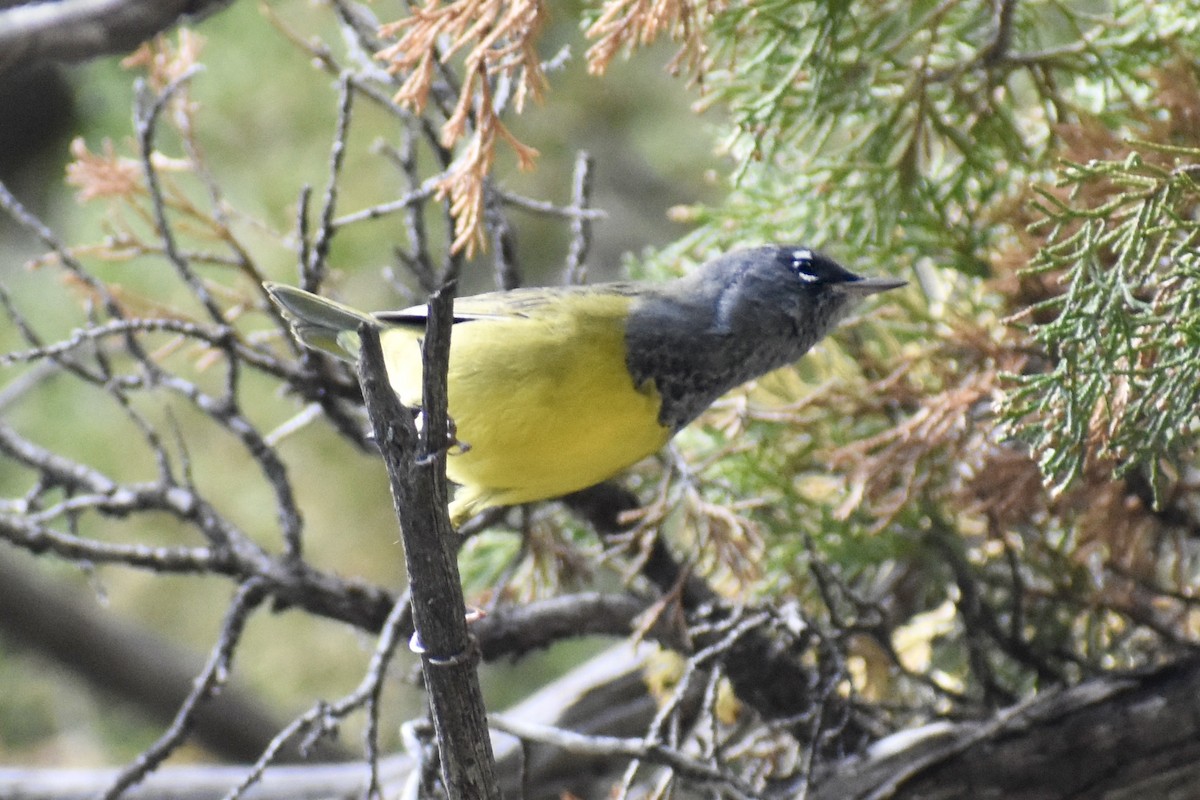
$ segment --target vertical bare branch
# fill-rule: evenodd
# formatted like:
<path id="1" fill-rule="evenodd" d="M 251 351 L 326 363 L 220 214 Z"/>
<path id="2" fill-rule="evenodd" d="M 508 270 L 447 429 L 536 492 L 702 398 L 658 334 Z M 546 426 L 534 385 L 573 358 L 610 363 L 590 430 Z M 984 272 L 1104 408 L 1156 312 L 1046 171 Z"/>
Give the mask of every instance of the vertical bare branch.
<path id="1" fill-rule="evenodd" d="M 563 277 L 563 284 L 569 285 L 585 283 L 587 275 L 586 260 L 590 249 L 592 237 L 592 220 L 580 212 L 572 216 L 570 222 L 571 239 Z M 590 153 L 581 150 L 576 154 L 572 182 L 572 197 L 571 206 L 580 211 L 587 210 L 590 204 L 594 161 Z"/>
<path id="2" fill-rule="evenodd" d="M 320 222 L 315 241 L 305 251 L 306 258 L 302 261 L 301 286 L 306 290 L 316 292 L 322 284 L 328 267 L 326 262 L 334 230 L 334 219 L 339 181 L 347 146 L 346 141 L 350 125 L 353 95 L 349 73 L 344 73 L 339 80 L 339 98 L 337 122 L 330 155 L 328 183 L 322 204 Z"/>
<path id="3" fill-rule="evenodd" d="M 158 121 L 166 105 L 182 91 L 199 69 L 193 65 L 153 96 L 146 81 L 138 80 L 135 85 L 135 110 L 134 119 L 144 177 L 151 200 L 155 223 L 165 254 L 196 299 L 200 301 L 214 322 L 224 323 L 224 316 L 202 280 L 196 275 L 188 261 L 180 251 L 172 226 L 169 221 L 158 170 L 154 164 L 155 148 L 154 140 Z"/>
<path id="4" fill-rule="evenodd" d="M 470 799 L 499 797 L 483 701 L 476 670 L 480 651 L 467 627 L 465 605 L 458 571 L 455 538 L 446 509 L 445 452 L 450 438 L 445 413 L 445 367 L 449 351 L 449 329 L 452 319 L 452 293 L 447 292 L 432 299 L 425 346 L 425 421 L 419 437 L 411 417 L 400 405 L 387 380 L 377 331 L 369 325 L 361 326 L 362 349 L 359 372 L 364 398 L 388 472 L 402 535 L 412 595 L 417 642 L 439 742 L 442 774 L 449 796 Z"/>

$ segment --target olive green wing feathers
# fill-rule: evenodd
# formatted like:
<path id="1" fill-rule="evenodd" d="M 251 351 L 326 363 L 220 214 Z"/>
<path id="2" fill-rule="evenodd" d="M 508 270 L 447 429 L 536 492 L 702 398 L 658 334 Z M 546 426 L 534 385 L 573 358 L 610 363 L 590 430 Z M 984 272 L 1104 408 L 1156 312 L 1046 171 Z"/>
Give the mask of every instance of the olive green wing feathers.
<path id="1" fill-rule="evenodd" d="M 454 306 L 455 323 L 477 320 L 513 318 L 536 318 L 559 307 L 560 301 L 573 297 L 582 297 L 590 295 L 608 295 L 631 296 L 637 292 L 637 284 L 625 282 L 578 286 L 534 287 L 495 292 L 456 298 Z M 423 324 L 427 316 L 427 306 L 421 305 L 401 310 L 375 313 L 374 317 L 381 322 L 394 325 Z"/>
<path id="2" fill-rule="evenodd" d="M 264 288 L 290 325 L 296 338 L 305 345 L 344 360 L 355 361 L 359 348 L 357 330 L 364 323 L 385 327 L 408 327 L 419 330 L 424 328 L 428 312 L 426 305 L 370 314 L 292 286 L 266 281 Z M 634 283 L 608 283 L 586 286 L 528 288 L 456 298 L 454 307 L 455 323 L 492 319 L 535 318 L 553 314 L 563 299 L 592 295 L 631 296 L 638 290 Z"/>

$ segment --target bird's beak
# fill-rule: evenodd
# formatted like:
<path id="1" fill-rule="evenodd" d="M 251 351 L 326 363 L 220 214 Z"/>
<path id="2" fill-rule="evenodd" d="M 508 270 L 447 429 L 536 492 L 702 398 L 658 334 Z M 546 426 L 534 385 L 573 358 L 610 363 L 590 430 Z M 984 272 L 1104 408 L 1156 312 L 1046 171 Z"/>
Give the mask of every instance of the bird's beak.
<path id="1" fill-rule="evenodd" d="M 907 285 L 907 281 L 899 279 L 884 277 L 869 277 L 841 284 L 841 288 L 850 293 L 861 296 L 865 296 L 901 287 Z"/>

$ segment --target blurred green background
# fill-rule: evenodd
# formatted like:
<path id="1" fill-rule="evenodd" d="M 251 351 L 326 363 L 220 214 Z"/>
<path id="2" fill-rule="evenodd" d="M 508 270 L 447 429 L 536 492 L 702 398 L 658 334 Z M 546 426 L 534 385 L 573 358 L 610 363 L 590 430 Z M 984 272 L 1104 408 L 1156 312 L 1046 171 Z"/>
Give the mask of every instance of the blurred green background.
<path id="1" fill-rule="evenodd" d="M 498 172 L 506 188 L 562 203 L 569 202 L 571 172 L 577 151 L 588 150 L 595 157 L 593 204 L 608 216 L 596 224 L 588 275 L 595 280 L 623 274 L 626 255 L 675 240 L 684 229 L 667 219 L 668 208 L 718 196 L 710 125 L 688 109 L 694 94 L 663 70 L 673 50 L 669 42 L 618 62 L 603 81 L 585 74 L 577 9 L 563 5 L 543 39 L 547 57 L 568 46 L 574 55 L 552 76 L 549 103 L 529 109 L 512 127 L 519 138 L 542 152 L 535 172 L 520 174 L 503 157 Z M 262 222 L 261 233 L 243 225 L 244 238 L 258 243 L 252 256 L 278 280 L 295 280 L 295 256 L 281 240 L 293 229 L 302 185 L 323 192 L 337 100 L 336 86 L 251 3 L 238 3 L 195 26 L 205 41 L 202 72 L 191 81 L 191 96 L 201 106 L 199 140 L 232 205 Z M 114 57 L 63 69 L 0 118 L 0 127 L 31 148 L 5 164 L 4 181 L 67 243 L 100 242 L 109 233 L 102 203 L 81 204 L 63 181 L 70 139 L 80 136 L 94 153 L 131 138 L 132 74 Z M 163 727 L 10 638 L 0 640 L 0 761 L 11 764 L 105 765 L 129 759 L 153 740 Z M 322 569 L 399 589 L 402 563 L 385 475 L 377 461 L 353 450 L 321 423 L 290 437 L 280 448 L 290 470 L 305 519 L 307 556 Z M 306 709 L 314 698 L 336 699 L 356 685 L 371 654 L 373 639 L 339 624 L 293 612 L 256 616 L 237 658 L 237 674 L 273 707 L 289 715 Z M 232 591 L 224 578 L 165 577 L 112 567 L 85 569 L 0 546 L 0 556 L 115 616 L 144 625 L 189 651 L 209 647 Z M 99 395 L 90 402 L 77 382 L 58 378 L 40 383 L 0 412 L 17 430 L 117 476 L 152 478 L 153 463 L 121 444 L 139 436 L 132 424 Z M 165 398 L 160 406 L 141 409 L 151 420 L 176 425 L 186 440 L 197 483 L 227 514 L 272 549 L 276 528 L 267 487 L 234 467 L 246 458 L 237 443 L 203 435 L 204 421 L 182 404 Z M 6 220 L 0 223 L 0 281 L 44 340 L 55 341 L 87 321 L 83 305 L 64 304 L 58 270 L 29 264 L 44 248 Z M 333 282 L 347 301 L 373 308 L 407 304 L 411 298 L 380 296 L 381 270 L 393 264 L 391 249 L 403 235 L 395 218 L 353 226 L 335 239 Z M 395 120 L 360 101 L 353 122 L 338 211 L 346 212 L 388 199 L 401 191 L 398 174 L 371 150 L 375 140 L 395 140 Z M 558 282 L 568 237 L 564 224 L 513 210 L 519 262 L 527 283 Z M 490 707 L 503 707 L 599 644 L 572 643 L 514 665 L 489 665 L 483 674 Z M 96 273 L 152 303 L 170 303 L 173 281 L 159 260 L 97 265 Z M 304 2 L 272 2 L 270 11 L 305 36 L 338 37 L 329 9 Z M 113 521 L 110 530 L 86 532 L 112 542 L 192 543 L 164 523 Z M 288 419 L 298 406 L 262 382 L 258 421 L 266 430 Z M 392 721 L 418 713 L 419 694 L 394 680 Z M 463 292 L 490 289 L 491 271 L 484 255 L 464 271 Z M 18 497 L 29 475 L 0 459 L 0 491 Z M 0 325 L 0 349 L 19 350 L 25 345 L 11 325 Z M 38 113 L 47 115 L 41 128 L 22 136 L 12 123 Z M 0 388 L 24 371 L 18 367 L 0 371 Z M 412 678 L 411 664 L 396 671 Z M 356 734 L 342 739 L 354 748 Z"/>

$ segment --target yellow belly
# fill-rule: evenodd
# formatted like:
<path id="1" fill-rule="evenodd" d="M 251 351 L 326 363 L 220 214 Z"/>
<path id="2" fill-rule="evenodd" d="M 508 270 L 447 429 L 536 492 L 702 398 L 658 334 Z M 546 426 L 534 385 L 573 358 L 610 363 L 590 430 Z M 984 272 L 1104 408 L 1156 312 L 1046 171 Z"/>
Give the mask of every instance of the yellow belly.
<path id="1" fill-rule="evenodd" d="M 449 371 L 449 409 L 464 449 L 452 451 L 446 464 L 449 478 L 462 486 L 451 509 L 457 522 L 491 505 L 509 505 L 555 497 L 598 483 L 660 448 L 669 438 L 669 431 L 658 423 L 659 397 L 650 387 L 640 391 L 633 385 L 625 364 L 624 326 L 628 297 L 588 297 L 585 308 L 530 317 L 481 319 L 457 324 L 453 330 Z M 391 328 L 382 337 L 391 381 L 406 406 L 420 403 L 420 351 L 413 332 Z"/>

